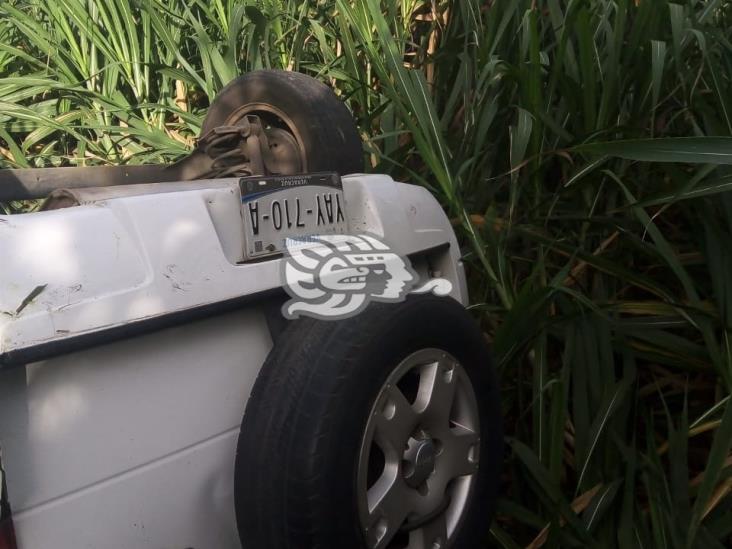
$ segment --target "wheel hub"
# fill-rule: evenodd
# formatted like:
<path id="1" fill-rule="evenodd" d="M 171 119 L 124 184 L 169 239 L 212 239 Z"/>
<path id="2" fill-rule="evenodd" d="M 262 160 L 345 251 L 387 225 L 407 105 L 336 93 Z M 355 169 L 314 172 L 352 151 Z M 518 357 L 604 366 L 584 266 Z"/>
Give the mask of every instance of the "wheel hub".
<path id="1" fill-rule="evenodd" d="M 293 134 L 282 128 L 272 126 L 257 113 L 250 113 L 228 121 L 229 125 L 216 127 L 200 137 L 195 152 L 177 164 L 188 179 L 199 178 L 236 177 L 250 175 L 291 175 L 304 171 L 304 163 L 297 140 Z"/>
<path id="2" fill-rule="evenodd" d="M 406 482 L 411 488 L 417 488 L 423 484 L 435 470 L 437 454 L 437 446 L 435 442 L 432 438 L 420 439 L 411 438 L 408 443 L 408 447 L 403 456 L 403 475 Z"/>
<path id="3" fill-rule="evenodd" d="M 369 549 L 412 549 L 443 549 L 451 546 L 470 499 L 478 468 L 480 433 L 477 401 L 468 375 L 456 358 L 439 349 L 427 348 L 411 354 L 401 362 L 386 380 L 376 398 L 366 426 L 359 455 L 358 476 L 359 514 L 366 544 Z"/>

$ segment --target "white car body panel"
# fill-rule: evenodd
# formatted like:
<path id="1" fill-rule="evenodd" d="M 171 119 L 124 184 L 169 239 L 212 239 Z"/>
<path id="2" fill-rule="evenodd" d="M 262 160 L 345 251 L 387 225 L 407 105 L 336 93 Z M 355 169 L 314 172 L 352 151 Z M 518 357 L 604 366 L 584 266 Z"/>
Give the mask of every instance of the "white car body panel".
<path id="1" fill-rule="evenodd" d="M 13 216 L 0 216 L 0 440 L 17 537 L 20 549 L 79 548 L 132 549 L 239 548 L 240 544 L 234 520 L 233 481 L 236 442 L 247 399 L 273 341 L 265 315 L 265 297 L 280 289 L 280 258 L 242 264 L 244 244 L 237 179 L 195 183 L 190 190 L 124 196 L 68 209 Z M 381 237 L 403 255 L 430 257 L 430 269 L 453 283 L 452 297 L 466 304 L 467 294 L 458 248 L 450 223 L 433 197 L 420 187 L 396 183 L 386 176 L 353 176 L 342 179 L 351 233 L 369 232 Z M 424 277 L 427 269 L 414 264 Z"/>

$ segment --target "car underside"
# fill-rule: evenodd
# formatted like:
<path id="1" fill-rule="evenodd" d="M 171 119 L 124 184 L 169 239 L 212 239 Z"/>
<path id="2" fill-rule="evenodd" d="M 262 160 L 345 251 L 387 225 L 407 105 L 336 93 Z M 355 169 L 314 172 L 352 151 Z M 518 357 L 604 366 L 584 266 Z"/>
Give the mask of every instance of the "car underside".
<path id="1" fill-rule="evenodd" d="M 326 86 L 297 73 L 257 70 L 229 84 L 212 105 L 193 153 L 172 165 L 68 167 L 0 171 L 0 201 L 42 199 L 40 212 L 0 216 L 0 445 L 3 451 L 0 549 L 105 548 L 365 547 L 371 549 L 442 549 L 473 546 L 495 504 L 502 440 L 497 388 L 485 341 L 466 309 L 468 297 L 460 250 L 449 220 L 428 190 L 380 175 L 363 175 L 360 138 L 348 111 Z M 449 282 L 448 296 L 410 295 L 392 303 L 372 303 L 358 315 L 337 320 L 284 317 L 286 240 L 317 235 L 364 235 L 388 243 L 389 252 L 409 263 L 414 278 Z M 359 274 L 378 261 L 378 253 L 361 249 Z M 342 285 L 362 282 L 365 277 L 343 277 Z"/>

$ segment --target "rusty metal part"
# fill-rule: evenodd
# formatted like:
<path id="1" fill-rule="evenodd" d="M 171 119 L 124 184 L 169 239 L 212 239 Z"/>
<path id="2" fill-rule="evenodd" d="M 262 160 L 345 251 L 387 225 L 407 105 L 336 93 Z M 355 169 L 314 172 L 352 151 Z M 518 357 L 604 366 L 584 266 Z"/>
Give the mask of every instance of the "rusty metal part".
<path id="1" fill-rule="evenodd" d="M 231 112 L 222 125 L 230 126 L 238 124 L 244 118 L 256 117 L 260 122 L 261 126 L 266 128 L 266 132 L 271 145 L 269 150 L 277 156 L 275 160 L 280 167 L 283 162 L 291 166 L 289 171 L 279 171 L 272 168 L 272 172 L 286 175 L 307 172 L 307 162 L 304 145 L 302 138 L 294 121 L 285 112 L 271 104 L 259 102 L 245 104 Z M 289 155 L 287 159 L 281 157 L 285 154 Z"/>
<path id="2" fill-rule="evenodd" d="M 271 174 L 288 175 L 301 172 L 304 163 L 300 155 L 300 148 L 294 136 L 285 130 L 277 127 L 265 127 L 258 116 L 251 114 L 237 119 L 233 125 L 217 127 L 200 137 L 194 150 L 187 156 L 175 163 L 167 165 L 159 164 L 132 166 L 109 166 L 15 169 L 0 170 L 0 201 L 6 201 L 45 198 L 57 189 L 76 189 L 147 183 L 156 183 Z"/>
<path id="3" fill-rule="evenodd" d="M 139 184 L 105 187 L 91 187 L 71 189 L 65 188 L 55 190 L 46 197 L 40 207 L 41 211 L 55 210 L 84 204 L 97 203 L 111 199 L 132 196 L 138 196 L 201 189 L 209 189 L 220 186 L 225 187 L 231 184 L 224 181 L 214 181 L 210 179 L 193 181 L 169 182 L 162 186 L 156 183 L 148 184 Z"/>
<path id="4" fill-rule="evenodd" d="M 142 166 L 112 166 L 45 168 L 0 170 L 0 201 L 22 200 L 43 198 L 56 189 L 63 188 L 82 188 L 96 186 L 107 186 L 122 185 L 134 183 L 148 183 L 179 179 L 178 173 L 173 169 L 173 165 L 144 165 Z"/>
<path id="5" fill-rule="evenodd" d="M 275 127 L 271 127 L 264 130 L 268 141 L 268 147 L 263 148 L 264 154 L 264 162 L 269 172 L 284 175 L 290 175 L 304 172 L 305 168 L 302 156 L 301 148 L 293 134 L 283 129 Z"/>

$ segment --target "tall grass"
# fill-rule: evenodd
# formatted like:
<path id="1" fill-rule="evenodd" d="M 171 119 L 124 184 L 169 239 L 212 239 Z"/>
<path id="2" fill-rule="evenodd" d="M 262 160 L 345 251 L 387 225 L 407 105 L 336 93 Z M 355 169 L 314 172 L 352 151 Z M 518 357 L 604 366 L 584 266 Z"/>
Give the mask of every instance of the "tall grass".
<path id="1" fill-rule="evenodd" d="M 499 514 L 490 528 L 491 542 L 499 547 L 723 547 L 732 544 L 732 346 L 732 171 L 732 5 L 720 0 L 454 0 L 322 0 L 318 1 L 232 0 L 5 0 L 0 5 L 0 154 L 6 167 L 169 161 L 191 147 L 210 99 L 235 74 L 264 66 L 305 71 L 330 83 L 350 105 L 363 132 L 370 168 L 428 186 L 445 205 L 464 246 L 475 312 L 492 341 L 501 377 L 510 444 Z"/>

